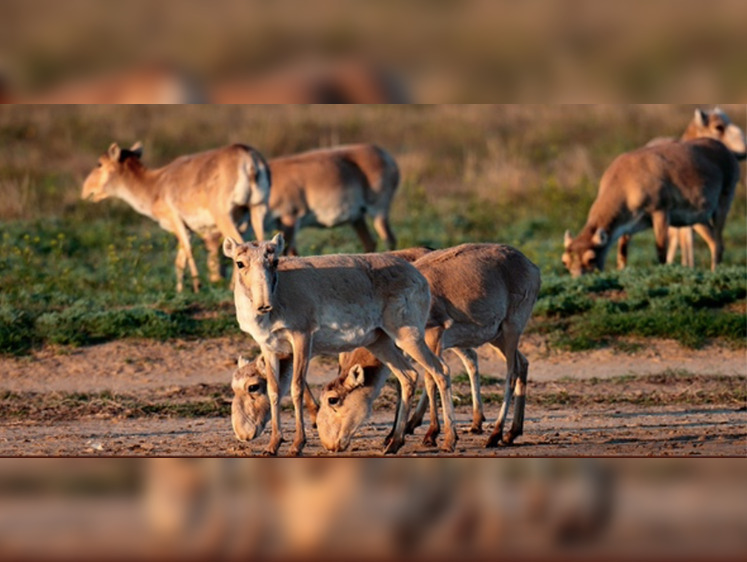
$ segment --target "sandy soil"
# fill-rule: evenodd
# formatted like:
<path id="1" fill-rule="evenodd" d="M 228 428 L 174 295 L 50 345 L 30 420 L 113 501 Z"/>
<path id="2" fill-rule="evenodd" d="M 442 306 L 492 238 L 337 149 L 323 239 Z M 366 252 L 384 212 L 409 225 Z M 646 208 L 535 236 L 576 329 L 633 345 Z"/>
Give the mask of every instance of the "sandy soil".
<path id="1" fill-rule="evenodd" d="M 236 442 L 230 424 L 230 377 L 238 354 L 256 354 L 256 349 L 248 338 L 237 337 L 200 341 L 121 341 L 80 349 L 45 349 L 25 358 L 0 358 L 0 455 L 116 455 L 139 456 L 162 455 L 247 456 L 258 454 L 268 441 L 267 433 L 249 445 Z M 747 372 L 747 351 L 714 346 L 694 351 L 668 341 L 630 342 L 634 354 L 607 349 L 578 353 L 552 352 L 539 336 L 524 339 L 522 349 L 530 361 L 528 400 L 524 434 L 513 447 L 484 450 L 485 435 L 466 434 L 471 418 L 468 385 L 462 376 L 454 383 L 460 434 L 456 454 L 461 456 L 690 455 L 747 455 L 747 407 L 744 400 Z M 354 440 L 348 455 L 378 455 L 393 418 L 394 386 L 385 388 L 371 419 Z M 488 429 L 495 420 L 503 391 L 504 362 L 486 347 L 479 351 Z M 334 361 L 320 357 L 312 362 L 309 379 L 315 390 L 337 373 Z M 432 456 L 445 454 L 421 444 L 424 426 L 408 439 L 400 455 Z M 309 429 L 306 456 L 325 454 L 313 429 Z M 292 439 L 292 416 L 286 404 L 283 420 L 286 439 Z M 464 370 L 455 356 L 446 356 L 455 376 Z M 168 410 L 173 405 L 185 406 L 185 410 Z"/>

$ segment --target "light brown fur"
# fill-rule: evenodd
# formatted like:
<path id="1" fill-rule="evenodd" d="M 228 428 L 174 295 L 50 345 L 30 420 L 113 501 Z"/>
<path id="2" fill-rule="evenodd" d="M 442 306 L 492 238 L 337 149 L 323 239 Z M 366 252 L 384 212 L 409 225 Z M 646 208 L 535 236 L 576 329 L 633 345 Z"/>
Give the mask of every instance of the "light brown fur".
<path id="1" fill-rule="evenodd" d="M 744 147 L 744 136 L 742 130 L 732 123 L 726 114 L 718 108 L 708 111 L 696 110 L 692 120 L 680 138 L 670 137 L 658 137 L 648 142 L 647 147 L 659 145 L 665 143 L 692 140 L 696 138 L 713 138 L 722 142 L 735 153 L 738 159 L 743 157 Z M 683 266 L 694 268 L 693 227 L 674 227 L 670 226 L 668 230 L 668 246 L 666 258 L 666 263 L 670 264 L 674 262 L 678 246 L 682 248 L 681 253 L 681 262 Z M 619 238 L 617 261 L 618 269 L 624 268 L 627 264 L 628 243 L 631 235 L 624 235 Z"/>
<path id="2" fill-rule="evenodd" d="M 430 293 L 427 281 L 411 264 L 395 256 L 384 254 L 332 255 L 301 258 L 279 258 L 285 244 L 281 233 L 271 241 L 240 244 L 229 237 L 223 242 L 224 253 L 233 259 L 240 276 L 235 288 L 235 301 L 239 326 L 259 344 L 267 365 L 268 394 L 271 408 L 272 434 L 265 453 L 275 455 L 283 439 L 279 419 L 279 355 L 291 353 L 294 359 L 291 392 L 296 414 L 296 435 L 290 452 L 294 455 L 300 454 L 306 442 L 303 418 L 302 391 L 310 358 L 318 354 L 334 354 L 365 346 L 392 370 L 401 382 L 401 399 L 392 439 L 384 451 L 388 453 L 396 452 L 404 442 L 404 431 L 417 373 L 405 357 L 404 352 L 423 366 L 443 387 L 447 432 L 453 425 L 453 408 L 450 389 L 447 385 L 448 369 L 427 347 L 423 338 L 430 302 Z M 453 450 L 456 435 L 452 441 L 447 440 L 444 446 Z"/>
<path id="3" fill-rule="evenodd" d="M 118 197 L 126 201 L 137 211 L 157 221 L 161 227 L 175 235 L 180 243 L 176 260 L 177 291 L 182 292 L 182 281 L 185 265 L 189 264 L 194 291 L 199 291 L 199 279 L 191 248 L 190 231 L 194 231 L 203 238 L 208 249 L 208 263 L 211 281 L 221 279 L 219 250 L 222 237 L 241 238 L 236 225 L 248 213 L 260 239 L 264 238 L 263 226 L 269 197 L 270 179 L 267 163 L 259 152 L 249 146 L 235 145 L 181 157 L 161 168 L 149 169 L 141 163 L 142 148 L 139 142 L 130 149 L 122 149 L 114 142 L 106 153 L 100 157 L 98 166 L 86 178 L 82 191 L 82 198 L 97 201 L 110 197 Z"/>
<path id="4" fill-rule="evenodd" d="M 261 354 L 254 363 L 250 363 L 239 361 L 239 367 L 234 373 L 232 385 L 234 396 L 232 404 L 232 424 L 237 438 L 242 441 L 251 440 L 262 431 L 270 417 L 270 407 L 267 395 L 266 370 Z M 469 376 L 472 389 L 474 414 L 471 432 L 482 433 L 483 411 L 480 396 L 480 384 L 476 353 L 471 349 L 452 348 L 464 364 Z M 292 371 L 292 358 L 288 356 L 281 356 L 279 366 L 279 387 L 280 399 L 289 393 Z M 432 249 L 421 247 L 417 247 L 394 251 L 389 253 L 411 263 L 429 253 Z M 359 348 L 350 353 L 355 354 L 354 363 L 369 367 L 368 362 L 373 362 L 375 367 L 381 368 L 382 364 L 366 348 Z M 315 427 L 318 406 L 307 384 L 304 396 L 306 406 L 309 410 Z M 425 403 L 422 397 L 418 405 L 418 425 L 422 420 Z M 412 433 L 414 422 L 411 418 L 407 428 L 408 433 Z M 338 358 L 343 365 L 346 353 L 341 353 Z"/>
<path id="5" fill-rule="evenodd" d="M 508 370 L 504 400 L 494 429 L 485 446 L 496 446 L 499 442 L 510 443 L 522 433 L 528 361 L 518 350 L 519 339 L 528 321 L 540 287 L 539 269 L 518 251 L 510 247 L 496 244 L 464 244 L 454 248 L 428 253 L 414 264 L 429 282 L 432 296 L 430 314 L 426 329 L 426 342 L 436 354 L 453 347 L 470 348 L 488 343 L 506 358 Z M 362 349 L 341 357 L 340 376 L 326 387 L 321 399 L 317 420 L 320 437 L 324 446 L 333 450 L 346 447 L 355 431 L 370 413 L 371 406 L 389 372 Z M 426 444 L 433 444 L 439 430 L 433 385 L 426 373 L 426 386 L 431 407 L 431 425 L 425 437 Z M 502 431 L 514 389 L 516 393 L 515 413 L 512 428 L 504 439 Z"/>
<path id="6" fill-rule="evenodd" d="M 295 155 L 271 159 L 269 163 L 273 180 L 269 201 L 270 217 L 285 236 L 287 254 L 296 255 L 295 238 L 297 230 L 304 226 L 317 226 L 332 227 L 346 223 L 351 224 L 361 240 L 365 252 L 374 252 L 376 245 L 365 222 L 365 215 L 372 217 L 375 230 L 390 251 L 396 247 L 396 239 L 389 222 L 390 207 L 399 182 L 399 172 L 396 162 L 385 150 L 370 144 L 357 144 L 314 150 Z"/>
<path id="7" fill-rule="evenodd" d="M 708 242 L 711 253 L 711 269 L 721 262 L 723 251 L 723 229 L 739 177 L 739 167 L 736 155 L 720 141 L 709 138 L 699 138 L 689 141 L 664 143 L 642 148 L 617 157 L 603 175 L 597 198 L 590 210 L 585 227 L 575 239 L 566 231 L 563 261 L 568 270 L 575 276 L 603 268 L 609 248 L 621 235 L 631 235 L 650 226 L 654 229 L 659 263 L 666 263 L 668 229 L 670 225 L 679 227 L 693 225 L 698 233 Z"/>

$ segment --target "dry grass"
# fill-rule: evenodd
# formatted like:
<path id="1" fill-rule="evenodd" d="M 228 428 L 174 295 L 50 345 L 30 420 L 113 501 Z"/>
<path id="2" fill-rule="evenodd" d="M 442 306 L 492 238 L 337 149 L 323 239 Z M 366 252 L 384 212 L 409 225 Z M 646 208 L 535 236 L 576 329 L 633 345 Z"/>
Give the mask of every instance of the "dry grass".
<path id="1" fill-rule="evenodd" d="M 694 106 L 620 105 L 563 106 L 557 105 L 449 105 L 441 106 L 21 106 L 0 108 L 0 139 L 5 147 L 0 156 L 0 219 L 34 218 L 58 214 L 76 201 L 83 178 L 112 140 L 126 145 L 140 139 L 145 143 L 145 162 L 151 166 L 162 165 L 179 155 L 237 141 L 251 144 L 270 157 L 338 143 L 367 141 L 381 144 L 395 155 L 402 167 L 403 183 L 423 187 L 431 201 L 471 194 L 490 201 L 525 201 L 549 186 L 568 191 L 593 189 L 610 160 L 621 152 L 641 145 L 654 136 L 679 134 L 689 120 Z M 725 106 L 736 122 L 745 123 L 745 106 Z"/>

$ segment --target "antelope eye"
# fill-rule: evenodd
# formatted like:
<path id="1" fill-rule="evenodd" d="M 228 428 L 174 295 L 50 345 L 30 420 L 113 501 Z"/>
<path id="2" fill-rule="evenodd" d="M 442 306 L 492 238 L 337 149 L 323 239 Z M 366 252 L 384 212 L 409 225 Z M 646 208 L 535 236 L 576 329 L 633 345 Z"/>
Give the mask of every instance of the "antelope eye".
<path id="1" fill-rule="evenodd" d="M 327 398 L 328 405 L 333 406 L 339 404 L 340 400 L 338 396 L 331 396 Z"/>
<path id="2" fill-rule="evenodd" d="M 243 269 L 245 266 L 246 265 L 242 262 L 237 262 L 237 266 L 239 269 Z"/>
<path id="3" fill-rule="evenodd" d="M 260 390 L 261 386 L 259 383 L 255 383 L 248 386 L 247 389 L 248 392 L 253 393 L 257 392 Z"/>
<path id="4" fill-rule="evenodd" d="M 720 133 L 724 133 L 726 128 L 725 127 L 723 124 L 716 125 L 716 130 Z"/>

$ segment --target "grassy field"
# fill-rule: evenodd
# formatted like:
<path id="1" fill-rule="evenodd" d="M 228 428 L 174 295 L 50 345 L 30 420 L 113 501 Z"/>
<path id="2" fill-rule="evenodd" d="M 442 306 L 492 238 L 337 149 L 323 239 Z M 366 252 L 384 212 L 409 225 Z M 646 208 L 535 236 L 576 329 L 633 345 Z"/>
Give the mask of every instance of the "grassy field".
<path id="1" fill-rule="evenodd" d="M 605 272 L 577 280 L 569 279 L 560 262 L 564 229 L 580 230 L 603 171 L 618 153 L 638 147 L 654 136 L 679 134 L 692 115 L 693 106 L 280 106 L 58 107 L 5 106 L 0 109 L 0 295 L 0 353 L 23 354 L 42 345 L 86 345 L 118 338 L 208 337 L 239 332 L 227 283 L 211 286 L 207 281 L 204 247 L 195 243 L 204 289 L 199 295 L 174 293 L 175 238 L 119 201 L 89 203 L 78 200 L 83 178 L 112 140 L 126 145 L 143 140 L 146 164 L 158 167 L 178 155 L 232 142 L 248 142 L 269 157 L 336 143 L 373 141 L 391 151 L 401 165 L 403 180 L 393 208 L 393 223 L 402 247 L 424 244 L 440 248 L 468 241 L 493 241 L 514 245 L 542 268 L 543 288 L 529 330 L 546 334 L 550 344 L 571 350 L 610 345 L 636 349 L 629 336 L 673 338 L 692 347 L 715 341 L 744 347 L 747 337 L 747 193 L 742 179 L 727 227 L 725 264 L 714 274 L 706 269 L 710 257 L 703 241 L 696 240 L 696 270 L 656 266 L 652 232 L 637 235 L 631 247 L 630 266 L 625 272 L 614 271 L 614 256 Z M 353 229 L 344 226 L 333 230 L 303 230 L 299 239 L 302 254 L 360 251 Z M 745 126 L 745 106 L 725 106 L 735 122 Z"/>

